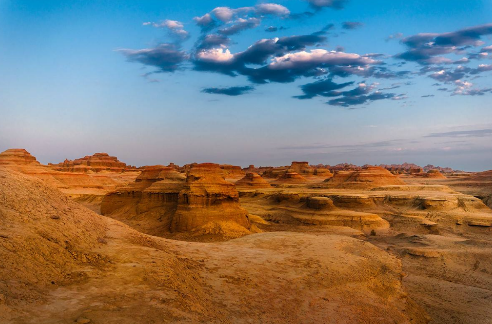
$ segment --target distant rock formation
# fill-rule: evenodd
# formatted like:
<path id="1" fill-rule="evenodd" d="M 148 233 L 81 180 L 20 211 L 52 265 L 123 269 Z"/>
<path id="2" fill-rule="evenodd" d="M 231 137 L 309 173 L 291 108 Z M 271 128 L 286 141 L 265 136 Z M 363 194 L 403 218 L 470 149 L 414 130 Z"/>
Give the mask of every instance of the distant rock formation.
<path id="1" fill-rule="evenodd" d="M 73 172 L 85 173 L 90 172 L 98 172 L 105 171 L 118 172 L 122 172 L 128 169 L 134 169 L 134 167 L 127 167 L 126 163 L 120 162 L 115 156 L 110 156 L 106 153 L 95 153 L 94 155 L 81 158 L 73 160 L 65 160 L 64 162 L 50 166 L 58 171 Z"/>
<path id="2" fill-rule="evenodd" d="M 36 158 L 29 153 L 29 152 L 24 149 L 8 149 L 0 154 L 0 165 L 40 165 Z"/>
<path id="3" fill-rule="evenodd" d="M 227 164 L 222 164 L 219 168 L 223 170 L 223 174 L 225 178 L 233 178 L 231 179 L 238 178 L 242 178 L 245 174 L 245 173 L 240 166 L 236 166 Z"/>
<path id="4" fill-rule="evenodd" d="M 273 183 L 276 184 L 297 184 L 306 183 L 307 179 L 295 172 L 287 172 L 277 178 Z"/>
<path id="5" fill-rule="evenodd" d="M 205 225 L 211 222 L 232 221 L 246 228 L 250 227 L 246 210 L 240 207 L 239 202 L 239 195 L 234 185 L 223 178 L 222 170 L 218 164 L 208 163 L 204 163 L 193 166 L 188 173 L 185 185 L 179 194 L 177 210 L 173 217 L 171 227 L 171 231 L 176 232 L 189 231 Z"/>
<path id="6" fill-rule="evenodd" d="M 294 172 L 303 175 L 310 175 L 314 174 L 314 168 L 311 167 L 308 162 L 303 162 L 293 161 L 289 169 L 289 172 Z"/>
<path id="7" fill-rule="evenodd" d="M 246 188 L 250 189 L 261 188 L 270 188 L 271 186 L 268 182 L 259 175 L 257 173 L 249 172 L 242 179 L 238 180 L 235 184 L 237 188 Z"/>
<path id="8" fill-rule="evenodd" d="M 439 170 L 435 170 L 435 169 L 433 170 L 429 170 L 426 174 L 425 172 L 424 177 L 429 178 L 442 179 L 446 179 L 446 178 Z"/>
<path id="9" fill-rule="evenodd" d="M 261 172 L 261 176 L 265 178 L 271 178 L 276 179 L 281 176 L 288 172 L 288 167 L 268 167 L 264 168 L 260 168 Z"/>
<path id="10" fill-rule="evenodd" d="M 405 183 L 386 169 L 379 167 L 369 166 L 359 171 L 337 171 L 332 178 L 325 180 L 327 187 L 332 188 L 355 189 L 367 189 L 390 185 L 404 185 Z"/>

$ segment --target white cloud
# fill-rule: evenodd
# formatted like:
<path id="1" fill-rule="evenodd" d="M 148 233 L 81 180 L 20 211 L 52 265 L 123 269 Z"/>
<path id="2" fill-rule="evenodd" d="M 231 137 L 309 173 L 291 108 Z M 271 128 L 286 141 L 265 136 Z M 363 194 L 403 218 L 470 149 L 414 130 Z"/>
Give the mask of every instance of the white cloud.
<path id="1" fill-rule="evenodd" d="M 222 63 L 230 61 L 234 58 L 234 55 L 230 53 L 229 49 L 215 48 L 217 49 L 212 49 L 200 51 L 201 52 L 197 53 L 197 58 L 203 61 L 210 62 L 218 62 Z"/>

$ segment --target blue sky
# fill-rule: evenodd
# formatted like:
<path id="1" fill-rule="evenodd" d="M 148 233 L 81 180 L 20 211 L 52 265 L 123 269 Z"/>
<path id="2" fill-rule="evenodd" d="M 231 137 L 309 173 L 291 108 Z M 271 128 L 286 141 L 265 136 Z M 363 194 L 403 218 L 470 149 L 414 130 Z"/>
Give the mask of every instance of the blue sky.
<path id="1" fill-rule="evenodd" d="M 433 164 L 467 170 L 492 169 L 492 1 L 426 1 L 292 0 L 272 2 L 238 1 L 0 1 L 0 150 L 15 147 L 26 148 L 43 163 L 63 161 L 102 151 L 118 156 L 124 162 L 137 165 L 202 162 L 206 161 L 244 165 L 284 165 L 293 160 L 307 160 L 311 163 L 335 164 L 345 162 L 360 164 L 401 163 Z"/>

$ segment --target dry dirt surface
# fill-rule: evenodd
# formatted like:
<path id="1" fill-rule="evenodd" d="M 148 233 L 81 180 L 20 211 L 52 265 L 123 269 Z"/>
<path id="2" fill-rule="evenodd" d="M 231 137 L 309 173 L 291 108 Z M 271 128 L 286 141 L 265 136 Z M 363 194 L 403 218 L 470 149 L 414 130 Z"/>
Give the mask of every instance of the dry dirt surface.
<path id="1" fill-rule="evenodd" d="M 0 167 L 0 323 L 277 323 L 427 323 L 425 312 L 409 298 L 402 285 L 403 274 L 400 260 L 372 244 L 352 237 L 324 233 L 276 232 L 254 234 L 221 243 L 201 243 L 170 240 L 142 234 L 117 221 L 99 215 L 69 199 L 57 189 L 47 186 L 40 180 Z"/>

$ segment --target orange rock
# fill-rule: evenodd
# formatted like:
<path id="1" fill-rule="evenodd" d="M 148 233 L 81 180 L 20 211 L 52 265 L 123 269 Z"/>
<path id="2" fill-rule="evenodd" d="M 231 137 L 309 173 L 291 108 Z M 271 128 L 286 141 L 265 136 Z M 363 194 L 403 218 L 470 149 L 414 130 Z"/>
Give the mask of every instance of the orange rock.
<path id="1" fill-rule="evenodd" d="M 233 221 L 246 228 L 250 227 L 246 210 L 240 207 L 239 202 L 239 195 L 234 185 L 223 178 L 221 169 L 218 164 L 208 163 L 204 163 L 193 166 L 189 171 L 184 189 L 179 192 L 178 206 L 176 212 L 173 217 L 171 227 L 172 232 L 188 231 L 203 226 L 210 222 L 223 221 Z"/>
<path id="2" fill-rule="evenodd" d="M 384 168 L 370 166 L 361 170 L 355 171 L 336 171 L 332 178 L 325 180 L 327 187 L 332 188 L 357 189 L 367 189 L 390 185 L 404 185 L 405 183 L 399 178 Z"/>
<path id="3" fill-rule="evenodd" d="M 446 177 L 438 170 L 429 170 L 428 172 L 424 174 L 424 177 L 429 178 L 446 179 Z"/>
<path id="4" fill-rule="evenodd" d="M 245 188 L 270 188 L 271 186 L 268 182 L 259 175 L 257 173 L 249 172 L 243 178 L 239 180 L 235 183 L 236 187 Z"/>
<path id="5" fill-rule="evenodd" d="M 316 168 L 314 171 L 314 175 L 317 176 L 324 177 L 325 179 L 330 178 L 333 176 L 333 172 L 332 174 L 329 169 L 323 168 Z"/>
<path id="6" fill-rule="evenodd" d="M 58 171 L 73 172 L 78 172 L 85 173 L 90 171 L 95 172 L 105 171 L 118 172 L 123 172 L 127 167 L 126 163 L 120 162 L 115 156 L 110 156 L 106 153 L 95 153 L 94 155 L 81 158 L 73 160 L 66 160 L 63 162 L 55 165 L 51 165 L 54 169 Z"/>
<path id="7" fill-rule="evenodd" d="M 245 173 L 240 166 L 236 166 L 227 164 L 222 164 L 219 168 L 223 170 L 223 174 L 225 178 L 233 178 L 231 179 L 238 178 L 242 178 L 245 174 Z"/>
<path id="8" fill-rule="evenodd" d="M 0 154 L 0 165 L 40 165 L 36 158 L 29 153 L 29 152 L 24 149 L 8 149 Z"/>
<path id="9" fill-rule="evenodd" d="M 286 172 L 286 173 L 282 175 L 273 182 L 273 183 L 278 184 L 293 184 L 306 183 L 307 181 L 304 177 L 295 172 Z"/>
<path id="10" fill-rule="evenodd" d="M 314 173 L 314 169 L 310 166 L 308 162 L 301 162 L 293 161 L 289 169 L 289 172 L 294 172 L 300 174 L 312 174 Z"/>

